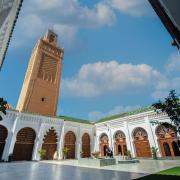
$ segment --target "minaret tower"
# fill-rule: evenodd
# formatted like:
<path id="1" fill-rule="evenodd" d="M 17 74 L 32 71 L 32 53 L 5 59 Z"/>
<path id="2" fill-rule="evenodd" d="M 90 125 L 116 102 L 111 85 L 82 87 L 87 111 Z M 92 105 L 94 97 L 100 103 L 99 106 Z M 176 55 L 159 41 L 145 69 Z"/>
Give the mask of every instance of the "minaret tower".
<path id="1" fill-rule="evenodd" d="M 57 34 L 50 30 L 49 29 L 45 36 L 39 40 L 33 50 L 29 63 L 24 81 L 21 92 L 18 102 L 17 106 L 17 110 L 35 113 L 48 116 L 56 116 L 58 101 L 60 83 L 61 77 L 62 63 L 64 55 L 64 49 L 57 46 L 57 42 L 58 38 Z"/>

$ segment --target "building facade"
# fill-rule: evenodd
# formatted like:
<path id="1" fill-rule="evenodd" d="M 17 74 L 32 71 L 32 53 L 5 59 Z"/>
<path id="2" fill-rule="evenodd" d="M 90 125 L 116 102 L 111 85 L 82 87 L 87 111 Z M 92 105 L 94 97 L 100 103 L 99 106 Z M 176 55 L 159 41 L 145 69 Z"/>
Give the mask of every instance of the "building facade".
<path id="1" fill-rule="evenodd" d="M 154 125 L 150 122 L 155 121 L 171 123 L 169 119 L 165 114 L 158 115 L 151 111 L 144 112 L 133 115 L 129 115 L 125 117 L 121 117 L 103 122 L 93 124 L 87 121 L 77 121 L 73 118 L 59 117 L 50 117 L 28 113 L 11 110 L 8 110 L 7 116 L 3 116 L 3 121 L 0 122 L 0 158 L 7 161 L 10 155 L 12 155 L 13 160 L 39 160 L 40 156 L 38 152 L 41 148 L 46 150 L 46 156 L 43 158 L 47 160 L 58 159 L 63 159 L 63 150 L 66 146 L 69 150 L 67 158 L 72 159 L 76 159 L 82 156 L 85 157 L 90 157 L 92 152 L 99 151 L 101 156 L 104 157 L 105 155 L 106 148 L 111 148 L 116 156 L 120 153 L 124 156 L 130 151 L 133 157 L 144 158 L 151 158 L 151 147 L 158 148 L 158 157 L 170 157 L 180 156 L 179 147 L 179 138 L 175 131 L 171 127 L 165 128 L 156 124 Z"/>
<path id="2" fill-rule="evenodd" d="M 45 116 L 9 110 L 6 116 L 3 116 L 3 121 L 0 122 L 0 158 L 6 161 L 8 160 L 9 155 L 12 155 L 13 160 L 39 160 L 40 158 L 38 151 L 41 149 L 46 149 L 46 155 L 44 159 L 63 159 L 63 154 L 62 154 L 64 146 L 69 148 L 70 150 L 68 153 L 67 158 L 80 158 L 80 153 L 85 146 L 86 153 L 89 157 L 91 151 L 93 153 L 94 141 L 93 135 L 94 133 L 94 126 L 88 122 L 79 123 L 74 121 L 66 121 L 66 119 L 58 118 L 47 117 Z M 57 154 L 57 157 L 54 157 L 55 153 Z"/>
<path id="3" fill-rule="evenodd" d="M 43 149 L 46 153 L 43 159 L 49 160 L 56 159 L 62 159 L 64 147 L 68 149 L 67 156 L 68 159 L 76 159 L 82 157 L 90 157 L 92 152 L 100 152 L 100 156 L 103 157 L 106 155 L 107 148 L 111 148 L 115 155 L 121 155 L 125 156 L 130 152 L 133 157 L 144 158 L 151 158 L 151 147 L 158 148 L 158 157 L 180 156 L 179 147 L 179 138 L 177 134 L 171 126 L 166 127 L 161 125 L 151 123 L 154 122 L 170 123 L 170 119 L 164 114 L 157 114 L 150 108 L 146 108 L 127 113 L 125 113 L 115 116 L 102 119 L 96 123 L 88 122 L 90 121 L 61 116 L 60 118 L 56 116 L 61 75 L 62 62 L 65 51 L 57 46 L 57 36 L 53 31 L 48 31 L 46 35 L 38 41 L 32 53 L 26 74 L 21 93 L 16 110 L 9 109 L 6 116 L 2 115 L 4 121 L 0 121 L 0 159 L 7 161 L 11 156 L 13 160 L 19 161 L 22 160 L 40 160 L 40 151 Z"/>

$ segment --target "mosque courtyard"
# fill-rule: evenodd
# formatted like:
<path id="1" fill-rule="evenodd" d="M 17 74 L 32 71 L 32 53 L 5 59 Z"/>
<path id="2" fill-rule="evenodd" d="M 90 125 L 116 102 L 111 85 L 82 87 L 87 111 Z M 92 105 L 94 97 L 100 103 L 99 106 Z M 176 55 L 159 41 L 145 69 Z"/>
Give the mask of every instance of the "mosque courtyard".
<path id="1" fill-rule="evenodd" d="M 39 180 L 43 179 L 44 180 L 48 179 L 59 180 L 71 180 L 69 179 L 78 180 L 89 180 L 93 179 L 102 180 L 122 180 L 135 179 L 167 169 L 174 167 L 180 166 L 180 160 L 141 160 L 140 163 L 132 164 L 120 164 L 106 167 L 96 168 L 85 166 L 79 166 L 77 160 L 68 160 L 64 161 L 48 161 L 32 162 L 34 161 L 29 162 L 25 161 L 23 162 L 1 163 L 0 166 L 0 180 L 11 180 L 9 179 L 17 180 Z"/>

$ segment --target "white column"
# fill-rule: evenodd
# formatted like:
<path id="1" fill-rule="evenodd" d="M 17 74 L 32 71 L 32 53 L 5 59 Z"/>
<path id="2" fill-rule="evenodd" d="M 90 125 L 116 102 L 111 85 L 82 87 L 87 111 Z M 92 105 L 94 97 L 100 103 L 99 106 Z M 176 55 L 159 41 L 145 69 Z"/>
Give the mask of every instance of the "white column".
<path id="1" fill-rule="evenodd" d="M 93 142 L 94 140 L 94 145 L 93 149 L 94 153 L 95 151 L 99 151 L 99 144 L 98 140 L 97 131 L 96 127 L 93 128 L 93 133 L 92 138 L 94 139 Z"/>
<path id="2" fill-rule="evenodd" d="M 128 122 L 126 120 L 124 123 L 126 134 L 127 138 L 126 136 L 127 149 L 131 151 L 132 156 L 135 157 L 136 156 L 135 153 L 133 142 L 133 140 L 131 134 L 129 130 Z"/>
<path id="3" fill-rule="evenodd" d="M 39 131 L 37 132 L 39 132 L 36 137 L 34 145 L 33 153 L 32 160 L 40 160 L 40 157 L 38 153 L 38 150 L 40 150 L 42 145 L 42 141 L 40 144 L 40 138 L 43 142 L 43 137 L 42 139 L 43 133 L 43 126 L 44 128 L 43 123 L 40 123 L 39 126 Z"/>
<path id="4" fill-rule="evenodd" d="M 111 126 L 109 125 L 108 124 L 108 128 L 110 140 L 110 148 L 114 150 L 113 143 L 113 139 L 111 130 Z"/>
<path id="5" fill-rule="evenodd" d="M 79 159 L 80 157 L 81 148 L 81 144 L 82 143 L 78 142 L 77 142 L 76 146 L 77 144 L 77 149 L 76 158 Z"/>
<path id="6" fill-rule="evenodd" d="M 10 131 L 8 134 L 8 136 L 5 142 L 5 145 L 2 157 L 3 160 L 7 161 L 8 159 L 9 154 L 9 150 L 11 143 L 11 142 L 13 139 L 13 133 Z"/>
<path id="7" fill-rule="evenodd" d="M 20 117 L 21 113 L 18 113 L 14 121 L 12 128 L 8 133 L 8 138 L 7 136 L 6 144 L 4 150 L 3 156 L 2 159 L 4 159 L 6 161 L 8 160 L 8 156 L 13 153 L 14 145 L 16 140 L 16 136 L 15 131 L 17 123 Z"/>
<path id="8" fill-rule="evenodd" d="M 77 138 L 76 147 L 77 152 L 76 150 L 76 157 L 77 159 L 80 158 L 81 146 L 81 133 L 80 129 L 81 131 L 81 126 L 79 126 L 77 137 L 78 136 Z"/>
<path id="9" fill-rule="evenodd" d="M 61 126 L 61 131 L 59 139 L 60 138 L 59 140 L 58 149 L 58 160 L 63 159 L 63 150 L 64 146 L 63 148 L 64 144 L 64 120 Z"/>
<path id="10" fill-rule="evenodd" d="M 148 130 L 147 128 L 149 138 L 147 139 L 149 139 L 150 147 L 154 147 L 159 149 L 158 153 L 157 151 L 157 156 L 160 157 L 161 157 L 160 149 L 159 148 L 156 135 L 154 131 L 153 133 L 152 125 L 148 117 L 147 118 L 146 116 L 145 121 L 148 127 Z"/>

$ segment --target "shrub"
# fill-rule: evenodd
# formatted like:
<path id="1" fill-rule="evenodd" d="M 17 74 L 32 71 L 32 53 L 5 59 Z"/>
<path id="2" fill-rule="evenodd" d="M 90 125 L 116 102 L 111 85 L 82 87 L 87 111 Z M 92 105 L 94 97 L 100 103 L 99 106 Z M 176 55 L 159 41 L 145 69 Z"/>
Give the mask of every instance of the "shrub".
<path id="1" fill-rule="evenodd" d="M 151 151 L 153 159 L 157 159 L 157 155 L 158 149 L 159 148 L 151 147 Z"/>
<path id="2" fill-rule="evenodd" d="M 38 152 L 40 156 L 41 160 L 42 159 L 44 158 L 46 154 L 46 150 L 45 149 L 42 149 L 38 150 Z"/>

